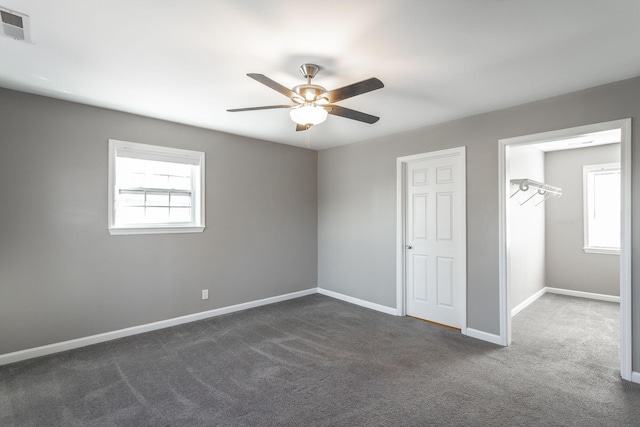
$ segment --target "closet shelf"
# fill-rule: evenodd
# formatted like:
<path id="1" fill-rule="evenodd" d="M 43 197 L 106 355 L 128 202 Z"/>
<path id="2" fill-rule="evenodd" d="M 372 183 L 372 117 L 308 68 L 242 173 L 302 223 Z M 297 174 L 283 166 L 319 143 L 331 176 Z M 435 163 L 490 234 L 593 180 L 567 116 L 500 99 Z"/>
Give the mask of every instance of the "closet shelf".
<path id="1" fill-rule="evenodd" d="M 510 198 L 514 197 L 519 191 L 525 192 L 532 188 L 537 190 L 528 198 L 523 202 L 519 204 L 522 206 L 537 195 L 544 197 L 534 205 L 537 206 L 545 201 L 550 197 L 554 197 L 558 198 L 562 196 L 562 189 L 554 186 L 529 179 L 513 179 L 509 181 L 513 185 L 517 185 L 518 187 L 515 192 L 511 194 Z"/>

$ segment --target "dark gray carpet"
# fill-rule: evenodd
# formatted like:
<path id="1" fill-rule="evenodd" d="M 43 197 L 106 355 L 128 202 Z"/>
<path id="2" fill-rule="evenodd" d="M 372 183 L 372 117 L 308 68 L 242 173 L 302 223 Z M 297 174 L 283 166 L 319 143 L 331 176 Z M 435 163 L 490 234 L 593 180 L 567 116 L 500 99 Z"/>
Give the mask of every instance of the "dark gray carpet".
<path id="1" fill-rule="evenodd" d="M 312 296 L 0 367 L 0 425 L 5 426 L 215 426 L 388 426 L 527 425 L 619 426 L 640 424 L 640 387 L 619 379 L 619 305 L 548 294 L 513 319 L 513 347 L 503 348 L 460 335 L 457 331 L 412 319 L 389 316 L 318 295 Z"/>

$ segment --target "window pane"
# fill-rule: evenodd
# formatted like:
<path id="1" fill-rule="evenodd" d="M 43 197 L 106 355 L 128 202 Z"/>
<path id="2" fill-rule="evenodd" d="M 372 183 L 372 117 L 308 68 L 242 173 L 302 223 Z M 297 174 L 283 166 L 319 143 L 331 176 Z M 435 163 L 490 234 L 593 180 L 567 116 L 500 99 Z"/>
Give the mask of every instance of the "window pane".
<path id="1" fill-rule="evenodd" d="M 174 163 L 170 163 L 168 171 L 169 175 L 185 177 L 191 177 L 192 175 L 192 165 Z"/>
<path id="2" fill-rule="evenodd" d="M 170 222 L 191 222 L 191 208 L 170 208 Z"/>
<path id="3" fill-rule="evenodd" d="M 588 213 L 587 217 L 588 225 L 588 239 L 587 246 L 593 248 L 619 249 L 620 245 L 620 216 L 621 212 L 620 199 L 620 174 L 619 170 L 607 169 L 590 171 L 587 181 L 588 207 Z"/>
<path id="4" fill-rule="evenodd" d="M 167 188 L 183 190 L 191 190 L 191 185 L 192 181 L 190 177 L 169 176 L 168 181 L 168 186 Z"/>
<path id="5" fill-rule="evenodd" d="M 130 174 L 134 173 L 143 174 L 145 169 L 144 161 L 128 158 L 117 158 L 117 164 L 118 172 L 124 174 Z"/>
<path id="6" fill-rule="evenodd" d="M 176 193 L 171 193 L 171 200 L 170 205 L 173 207 L 177 206 L 180 207 L 180 206 L 185 207 L 190 207 L 191 205 L 191 195 L 182 194 Z"/>
<path id="7" fill-rule="evenodd" d="M 116 224 L 138 224 L 144 222 L 145 211 L 145 207 L 119 207 L 116 212 Z"/>
<path id="8" fill-rule="evenodd" d="M 147 207 L 145 217 L 147 223 L 164 223 L 168 222 L 169 218 L 169 208 L 165 207 Z"/>
<path id="9" fill-rule="evenodd" d="M 118 202 L 120 206 L 144 206 L 145 201 L 144 200 L 144 192 L 140 191 L 127 191 L 121 190 L 120 194 L 117 198 Z"/>
<path id="10" fill-rule="evenodd" d="M 142 186 L 142 181 L 144 177 L 144 165 L 137 164 L 137 160 L 126 158 L 118 158 L 116 165 L 117 182 L 116 183 L 117 187 L 125 187 L 130 188 Z"/>
<path id="11" fill-rule="evenodd" d="M 143 186 L 144 180 L 144 174 L 138 173 L 132 173 L 130 174 L 123 174 L 120 178 L 119 183 L 119 187 L 130 188 L 138 188 Z"/>
<path id="12" fill-rule="evenodd" d="M 145 163 L 145 173 L 151 175 L 169 175 L 169 163 L 156 161 L 152 161 L 146 160 Z"/>
<path id="13" fill-rule="evenodd" d="M 146 196 L 146 206 L 169 206 L 169 193 L 154 193 L 148 192 Z"/>
<path id="14" fill-rule="evenodd" d="M 149 188 L 168 188 L 168 175 L 145 175 L 144 182 L 144 187 Z"/>

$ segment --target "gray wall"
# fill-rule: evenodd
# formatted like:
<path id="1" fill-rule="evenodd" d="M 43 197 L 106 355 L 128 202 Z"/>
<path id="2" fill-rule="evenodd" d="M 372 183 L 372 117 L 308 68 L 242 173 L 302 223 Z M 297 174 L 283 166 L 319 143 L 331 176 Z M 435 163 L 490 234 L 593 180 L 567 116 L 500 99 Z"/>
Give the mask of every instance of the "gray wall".
<path id="1" fill-rule="evenodd" d="M 320 287 L 387 306 L 395 306 L 396 157 L 460 146 L 467 146 L 467 176 L 468 326 L 492 334 L 499 334 L 498 226 L 498 139 L 507 138 L 631 117 L 633 121 L 633 147 L 640 138 L 640 78 L 634 78 L 520 106 L 341 147 L 320 151 L 318 160 L 319 210 L 318 240 L 319 244 L 318 283 Z M 640 173 L 634 173 L 633 193 L 634 223 L 638 224 L 640 209 Z M 634 315 L 634 368 L 640 367 L 640 316 Z M 632 152 L 633 169 L 640 172 L 640 148 Z M 640 226 L 633 230 L 633 246 L 640 248 Z M 633 307 L 640 314 L 640 291 L 634 293 Z M 636 274 L 633 280 L 633 290 L 640 289 L 640 275 Z M 640 265 L 640 249 L 633 254 L 633 265 Z"/>
<path id="2" fill-rule="evenodd" d="M 241 137 L 2 89 L 0 89 L 0 334 L 0 354 L 316 287 L 317 273 L 317 155 L 315 151 Z M 107 147 L 109 138 L 204 151 L 206 155 L 206 226 L 204 233 L 190 234 L 111 236 L 107 230 Z M 202 302 L 200 292 L 208 287 L 210 299 Z"/>
<path id="3" fill-rule="evenodd" d="M 551 200 L 546 205 L 546 230 L 547 238 L 546 255 L 546 280 L 547 286 L 573 290 L 619 296 L 620 266 L 620 257 L 615 255 L 584 253 L 583 212 L 583 165 L 620 162 L 620 143 L 602 146 L 552 152 L 545 154 L 545 171 L 549 183 L 563 188 L 563 197 Z"/>
<path id="4" fill-rule="evenodd" d="M 537 292 L 545 287 L 545 210 L 544 205 L 534 205 L 541 200 L 541 196 L 536 196 L 527 201 L 537 190 L 531 188 L 525 192 L 519 190 L 509 201 L 509 210 L 507 223 L 508 229 L 508 244 L 507 267 L 509 286 L 509 309 L 511 310 Z M 542 151 L 532 146 L 508 147 L 508 179 L 529 179 L 541 182 L 550 182 L 545 180 L 545 157 Z M 512 195 L 518 187 L 512 185 L 509 191 Z"/>

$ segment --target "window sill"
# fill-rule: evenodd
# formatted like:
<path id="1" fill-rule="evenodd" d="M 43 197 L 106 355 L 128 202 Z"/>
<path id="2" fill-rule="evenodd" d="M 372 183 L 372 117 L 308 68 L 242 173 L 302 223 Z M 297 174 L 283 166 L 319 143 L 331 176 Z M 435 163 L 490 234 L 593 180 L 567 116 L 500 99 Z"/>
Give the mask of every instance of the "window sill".
<path id="1" fill-rule="evenodd" d="M 181 226 L 179 227 L 115 227 L 109 228 L 109 233 L 112 235 L 126 235 L 149 234 L 163 234 L 186 233 L 194 233 L 203 232 L 205 228 L 204 226 Z"/>
<path id="2" fill-rule="evenodd" d="M 618 249 L 595 248 L 591 247 L 584 247 L 583 250 L 587 253 L 599 254 L 612 255 L 620 255 L 620 250 Z"/>

